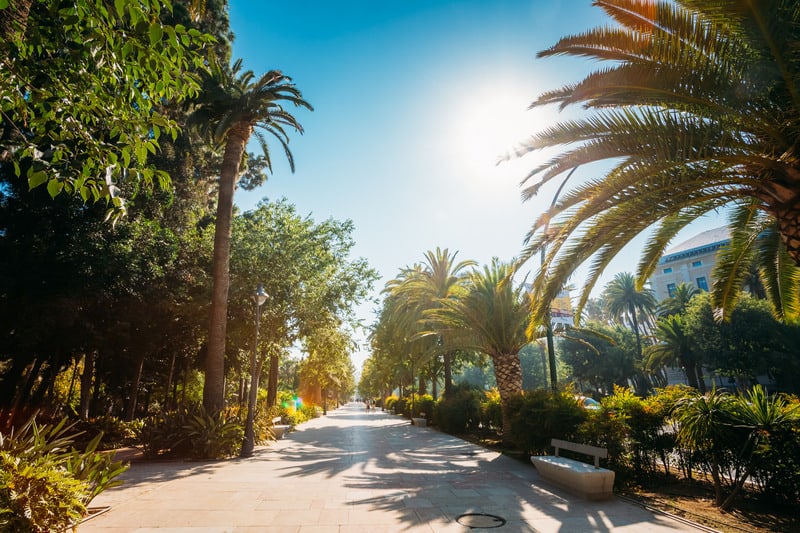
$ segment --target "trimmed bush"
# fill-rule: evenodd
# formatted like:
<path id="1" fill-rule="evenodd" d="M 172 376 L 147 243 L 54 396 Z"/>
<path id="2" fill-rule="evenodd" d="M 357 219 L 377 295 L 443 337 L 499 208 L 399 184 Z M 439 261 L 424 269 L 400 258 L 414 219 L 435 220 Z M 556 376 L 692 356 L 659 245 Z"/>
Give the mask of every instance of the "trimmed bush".
<path id="1" fill-rule="evenodd" d="M 477 429 L 480 418 L 480 412 L 481 406 L 480 402 L 481 394 L 479 390 L 472 388 L 467 384 L 460 384 L 454 388 L 452 395 L 439 401 L 434 411 L 434 422 L 439 428 L 448 433 L 458 434 Z"/>
<path id="2" fill-rule="evenodd" d="M 541 390 L 526 391 L 509 399 L 508 405 L 512 426 L 509 438 L 519 449 L 534 454 L 540 454 L 551 453 L 551 439 L 555 438 L 574 441 L 578 433 L 579 426 L 586 420 L 588 415 L 584 409 L 579 406 L 572 394 L 564 392 L 557 393 Z"/>

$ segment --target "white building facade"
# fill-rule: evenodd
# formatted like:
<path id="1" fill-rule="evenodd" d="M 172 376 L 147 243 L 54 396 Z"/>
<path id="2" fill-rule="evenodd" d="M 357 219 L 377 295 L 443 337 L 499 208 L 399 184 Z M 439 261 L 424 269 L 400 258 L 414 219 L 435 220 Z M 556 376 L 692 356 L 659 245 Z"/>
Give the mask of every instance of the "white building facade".
<path id="1" fill-rule="evenodd" d="M 712 284 L 711 272 L 716 262 L 716 253 L 730 242 L 730 235 L 727 227 L 721 227 L 703 232 L 667 250 L 660 260 L 650 280 L 650 285 L 656 297 L 659 302 L 673 295 L 676 287 L 682 283 L 688 283 L 701 290 L 709 291 Z"/>

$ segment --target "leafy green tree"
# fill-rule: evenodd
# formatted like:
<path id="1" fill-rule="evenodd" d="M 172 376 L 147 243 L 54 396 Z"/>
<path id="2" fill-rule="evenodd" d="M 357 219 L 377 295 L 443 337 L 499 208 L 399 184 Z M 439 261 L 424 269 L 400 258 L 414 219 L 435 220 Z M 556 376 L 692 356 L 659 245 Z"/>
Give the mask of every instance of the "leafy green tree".
<path id="1" fill-rule="evenodd" d="M 635 340 L 631 331 L 623 326 L 609 326 L 598 323 L 588 323 L 587 327 L 578 329 L 569 328 L 562 335 L 559 345 L 561 360 L 571 368 L 571 378 L 578 383 L 580 389 L 584 390 L 587 384 L 593 389 L 604 395 L 612 394 L 615 385 L 626 387 L 637 377 L 636 354 Z"/>
<path id="2" fill-rule="evenodd" d="M 0 138 L 0 163 L 7 164 L 32 188 L 45 184 L 51 197 L 63 192 L 78 194 L 84 201 L 104 199 L 118 215 L 125 208 L 121 190 L 132 183 L 129 192 L 158 183 L 165 187 L 169 182 L 169 174 L 148 164 L 148 157 L 158 150 L 161 136 L 176 136 L 179 130 L 178 122 L 162 109 L 162 103 L 178 101 L 197 94 L 201 86 L 196 70 L 205 68 L 212 37 L 192 27 L 166 24 L 160 15 L 171 7 L 158 0 L 135 2 L 21 0 L 0 5 L 0 94 L 4 94 Z"/>
<path id="3" fill-rule="evenodd" d="M 254 209 L 234 219 L 231 265 L 232 291 L 230 310 L 231 326 L 227 351 L 230 355 L 250 352 L 252 304 L 249 299 L 256 286 L 262 284 L 269 297 L 263 306 L 259 341 L 259 368 L 266 358 L 269 362 L 267 405 L 274 405 L 277 399 L 278 373 L 280 356 L 298 340 L 315 338 L 330 330 L 332 323 L 350 324 L 354 322 L 353 307 L 365 299 L 377 275 L 362 258 L 351 259 L 349 255 L 354 245 L 352 237 L 353 225 L 351 221 L 338 221 L 331 219 L 320 222 L 298 215 L 295 207 L 284 200 L 272 202 L 264 200 Z M 235 366 L 241 368 L 241 364 L 230 361 Z"/>
<path id="4" fill-rule="evenodd" d="M 289 138 L 286 130 L 290 128 L 302 133 L 302 128 L 294 116 L 283 108 L 283 102 L 312 110 L 288 77 L 278 71 L 271 71 L 256 79 L 252 71 L 241 72 L 241 60 L 237 60 L 230 69 L 219 67 L 205 85 L 206 99 L 193 114 L 193 121 L 216 143 L 225 147 L 220 172 L 214 244 L 214 253 L 212 277 L 213 283 L 206 364 L 206 379 L 204 389 L 204 407 L 210 412 L 217 412 L 224 407 L 224 369 L 228 295 L 230 282 L 229 275 L 229 262 L 233 197 L 247 143 L 253 134 L 258 141 L 266 159 L 267 168 L 271 169 L 270 152 L 265 135 L 270 135 L 279 141 L 293 171 L 294 161 L 288 146 Z"/>
<path id="5" fill-rule="evenodd" d="M 716 209 L 734 206 L 771 217 L 791 260 L 800 263 L 799 163 L 789 156 L 797 147 L 800 118 L 799 62 L 800 16 L 795 0 L 709 2 L 694 0 L 643 2 L 611 0 L 597 3 L 615 23 L 563 38 L 550 48 L 539 53 L 540 58 L 561 55 L 598 59 L 604 65 L 581 81 L 541 95 L 533 106 L 582 104 L 588 111 L 585 115 L 540 131 L 518 148 L 517 155 L 555 147 L 570 146 L 531 171 L 523 193 L 527 199 L 536 194 L 543 185 L 574 168 L 596 162 L 608 162 L 612 166 L 601 178 L 589 180 L 561 195 L 560 201 L 533 224 L 525 258 L 547 249 L 546 259 L 533 285 L 540 302 L 550 302 L 580 264 L 591 259 L 591 269 L 580 295 L 578 311 L 582 308 L 596 282 L 611 260 L 636 236 L 655 227 L 645 247 L 636 274 L 640 285 L 650 276 L 669 242 L 691 222 Z M 536 306 L 536 319 L 545 315 L 546 305 Z M 729 264 L 747 270 L 747 263 Z"/>
<path id="6" fill-rule="evenodd" d="M 684 319 L 685 333 L 689 339 L 691 348 L 702 361 L 721 375 L 735 378 L 739 386 L 747 386 L 759 375 L 767 374 L 784 383 L 790 384 L 786 375 L 792 375 L 798 367 L 796 326 L 788 326 L 775 320 L 768 302 L 749 297 L 740 298 L 732 312 L 728 322 L 719 322 L 715 317 L 708 295 L 699 295 L 693 299 L 688 308 Z"/>

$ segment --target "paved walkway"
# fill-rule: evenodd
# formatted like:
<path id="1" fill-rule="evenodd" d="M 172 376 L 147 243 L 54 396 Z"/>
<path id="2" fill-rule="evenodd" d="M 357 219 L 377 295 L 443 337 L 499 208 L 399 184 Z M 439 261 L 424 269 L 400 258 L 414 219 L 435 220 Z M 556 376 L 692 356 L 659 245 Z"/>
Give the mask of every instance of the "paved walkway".
<path id="1" fill-rule="evenodd" d="M 495 526 L 498 532 L 642 532 L 695 531 L 690 526 L 616 499 L 597 503 L 583 501 L 541 480 L 532 465 L 528 465 L 434 430 L 410 425 L 407 420 L 380 412 L 366 412 L 362 404 L 350 404 L 302 425 L 282 440 L 257 449 L 253 458 L 214 462 L 135 462 L 123 476 L 126 484 L 98 495 L 91 506 L 111 508 L 79 526 L 79 533 L 103 532 L 214 533 L 276 532 L 297 533 L 467 532 L 472 530 L 455 521 L 464 513 L 484 513 L 503 517 L 505 523 L 478 516 L 472 526 Z"/>

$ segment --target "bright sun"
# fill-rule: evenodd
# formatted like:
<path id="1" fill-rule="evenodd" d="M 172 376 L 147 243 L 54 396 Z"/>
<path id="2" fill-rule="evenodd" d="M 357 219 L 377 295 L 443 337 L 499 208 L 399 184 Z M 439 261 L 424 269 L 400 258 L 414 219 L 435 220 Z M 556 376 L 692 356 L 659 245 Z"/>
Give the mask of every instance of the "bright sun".
<path id="1" fill-rule="evenodd" d="M 485 172 L 495 168 L 499 158 L 510 151 L 534 131 L 532 113 L 526 110 L 534 95 L 527 94 L 519 88 L 509 84 L 503 84 L 478 90 L 470 94 L 469 98 L 456 102 L 454 128 L 449 143 L 451 148 L 452 156 L 457 158 L 460 167 L 480 172 Z"/>

